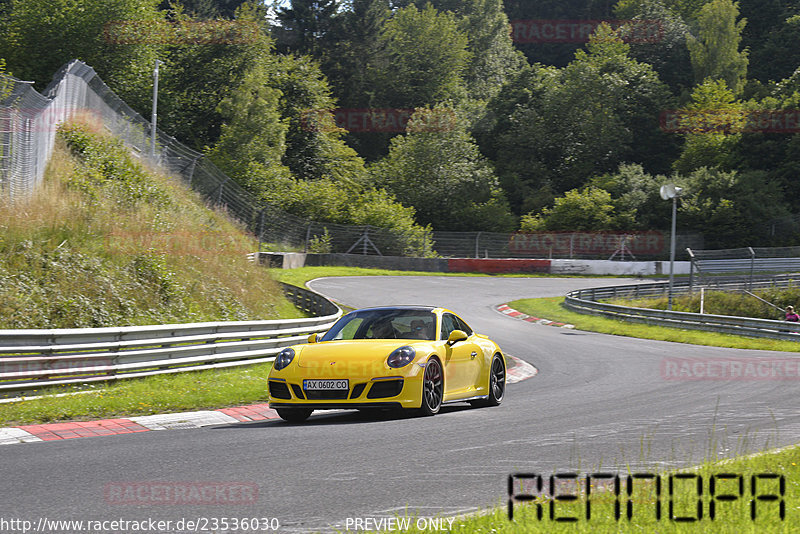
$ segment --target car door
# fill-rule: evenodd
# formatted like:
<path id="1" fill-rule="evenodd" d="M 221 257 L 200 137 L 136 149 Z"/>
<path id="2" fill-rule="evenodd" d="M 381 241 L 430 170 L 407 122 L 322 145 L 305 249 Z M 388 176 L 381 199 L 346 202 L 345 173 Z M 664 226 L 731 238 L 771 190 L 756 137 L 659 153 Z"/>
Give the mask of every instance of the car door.
<path id="1" fill-rule="evenodd" d="M 485 354 L 478 339 L 472 329 L 458 316 L 454 316 L 457 328 L 465 332 L 469 337 L 467 341 L 471 346 L 470 357 L 469 361 L 464 373 L 465 387 L 472 390 L 478 387 L 483 368 L 488 365 L 485 358 Z"/>
<path id="2" fill-rule="evenodd" d="M 473 341 L 471 336 L 466 340 L 458 342 L 451 346 L 445 343 L 445 359 L 444 363 L 445 381 L 445 401 L 472 396 L 473 390 L 469 388 L 475 384 L 475 370 L 478 366 L 479 347 Z M 441 320 L 440 339 L 446 341 L 452 331 L 461 329 L 457 318 L 453 314 L 444 313 Z"/>

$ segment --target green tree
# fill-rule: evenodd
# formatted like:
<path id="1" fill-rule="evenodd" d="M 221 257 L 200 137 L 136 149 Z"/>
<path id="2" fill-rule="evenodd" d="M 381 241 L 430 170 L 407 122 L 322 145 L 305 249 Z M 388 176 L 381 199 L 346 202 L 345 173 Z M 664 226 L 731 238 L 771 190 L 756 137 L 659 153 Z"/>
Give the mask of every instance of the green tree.
<path id="1" fill-rule="evenodd" d="M 281 118 L 278 105 L 281 92 L 264 84 L 267 69 L 262 65 L 256 65 L 247 72 L 241 84 L 219 104 L 219 111 L 226 120 L 222 127 L 220 137 L 213 149 L 208 152 L 208 157 L 224 172 L 233 178 L 252 193 L 263 199 L 268 197 L 269 191 L 277 181 L 290 179 L 291 173 L 281 162 L 286 149 L 285 139 L 288 126 Z"/>
<path id="2" fill-rule="evenodd" d="M 383 26 L 391 14 L 388 0 L 353 0 L 349 9 L 343 11 L 335 17 L 328 47 L 323 60 L 322 66 L 341 105 L 348 107 L 362 108 L 371 106 L 375 96 L 375 68 L 381 53 L 380 35 Z"/>
<path id="3" fill-rule="evenodd" d="M 274 41 L 266 34 L 266 27 L 259 10 L 246 3 L 237 11 L 236 20 L 242 24 L 255 25 L 260 28 L 254 39 L 235 44 L 183 44 L 169 48 L 166 63 L 161 70 L 159 105 L 161 127 L 182 141 L 198 150 L 203 150 L 214 145 L 220 137 L 222 124 L 225 120 L 219 106 L 242 82 L 247 73 L 258 67 L 268 77 L 277 69 L 274 60 Z M 179 7 L 169 15 L 176 24 L 195 24 L 198 20 L 186 14 Z"/>
<path id="4" fill-rule="evenodd" d="M 340 106 L 346 109 L 355 109 L 364 110 L 388 105 L 378 102 L 378 94 L 381 87 L 379 65 L 382 65 L 384 55 L 381 34 L 384 25 L 391 15 L 390 0 L 353 0 L 348 9 L 343 9 L 335 18 L 323 55 L 322 68 L 329 80 Z M 347 143 L 367 160 L 374 160 L 385 155 L 391 134 L 378 132 L 349 132 L 346 137 Z"/>
<path id="5" fill-rule="evenodd" d="M 685 142 L 681 155 L 673 164 L 675 170 L 682 174 L 687 174 L 702 167 L 710 167 L 731 170 L 733 165 L 732 154 L 741 138 L 741 132 L 745 126 L 746 114 L 744 106 L 736 100 L 733 92 L 723 80 L 714 80 L 709 78 L 692 92 L 692 102 L 681 113 L 681 118 L 678 125 L 685 133 Z"/>
<path id="6" fill-rule="evenodd" d="M 698 14 L 698 36 L 687 35 L 687 43 L 695 76 L 696 83 L 700 84 L 708 78 L 724 80 L 730 89 L 737 95 L 741 93 L 745 82 L 748 63 L 747 50 L 740 51 L 739 46 L 742 38 L 741 34 L 746 24 L 744 19 L 737 21 L 739 15 L 738 4 L 730 0 L 712 0 L 701 8 Z"/>
<path id="7" fill-rule="evenodd" d="M 182 0 L 180 3 L 184 12 L 198 18 L 203 20 L 222 18 L 229 19 L 233 19 L 238 8 L 248 0 Z M 162 0 L 159 9 L 163 11 L 170 11 L 175 5 L 174 0 Z"/>
<path id="8" fill-rule="evenodd" d="M 379 84 L 377 104 L 397 108 L 412 108 L 430 106 L 447 101 L 460 102 L 466 97 L 464 75 L 469 63 L 468 38 L 460 29 L 455 17 L 450 13 L 439 13 L 430 5 L 420 11 L 413 5 L 395 12 L 382 29 L 380 45 L 383 52 L 376 69 L 376 80 Z"/>
<path id="9" fill-rule="evenodd" d="M 607 20 L 615 18 L 613 13 L 614 1 L 601 0 L 504 0 L 504 5 L 508 18 L 512 21 L 528 21 L 533 19 L 546 20 Z M 533 43 L 517 42 L 516 46 L 525 54 L 529 62 L 560 67 L 566 66 L 574 57 L 575 52 L 585 44 L 576 40 L 567 42 L 537 42 Z"/>
<path id="10" fill-rule="evenodd" d="M 146 111 L 151 98 L 153 66 L 162 46 L 158 44 L 142 44 L 118 43 L 106 32 L 108 24 L 118 21 L 127 21 L 138 32 L 148 35 L 152 27 L 163 21 L 163 14 L 156 9 L 158 0 L 109 0 L 101 2 L 90 0 L 12 0 L 11 8 L 3 25 L 4 32 L 0 40 L 0 55 L 6 58 L 9 67 L 20 79 L 33 80 L 41 90 L 45 87 L 59 68 L 72 59 L 80 59 L 94 68 L 101 78 L 131 106 L 140 111 Z"/>
<path id="11" fill-rule="evenodd" d="M 452 109 L 440 106 L 430 110 L 418 109 L 412 117 L 406 134 L 392 139 L 389 156 L 370 167 L 370 173 L 374 184 L 385 189 L 403 204 L 414 206 L 419 223 L 432 225 L 436 230 L 469 231 L 477 230 L 496 231 L 507 231 L 513 228 L 514 222 L 491 165 L 479 152 L 477 145 L 467 131 L 466 120 L 458 117 Z"/>
<path id="12" fill-rule="evenodd" d="M 593 185 L 582 189 L 575 189 L 568 191 L 561 197 L 556 198 L 553 206 L 543 210 L 541 215 L 529 214 L 523 217 L 520 230 L 524 232 L 547 231 L 598 231 L 619 229 L 619 225 L 610 193 Z"/>
<path id="13" fill-rule="evenodd" d="M 660 79 L 669 85 L 673 92 L 677 94 L 693 85 L 693 74 L 686 40 L 690 30 L 684 18 L 677 12 L 669 8 L 664 0 L 636 0 L 635 3 L 627 5 L 625 9 L 620 9 L 621 1 L 618 5 L 617 16 L 621 19 L 634 20 L 634 30 L 637 24 L 645 24 L 650 27 L 657 23 L 659 34 L 652 39 L 630 39 L 630 55 L 638 61 L 650 64 L 658 74 Z"/>
<path id="14" fill-rule="evenodd" d="M 674 15 L 688 21 L 696 19 L 701 8 L 711 0 L 659 0 L 659 3 L 667 9 Z M 624 19 L 633 18 L 642 12 L 643 5 L 652 4 L 652 0 L 619 0 L 613 9 L 617 17 Z"/>
<path id="15" fill-rule="evenodd" d="M 277 18 L 281 25 L 275 28 L 279 49 L 283 51 L 291 51 L 303 54 L 308 54 L 318 59 L 321 58 L 321 44 L 332 27 L 333 19 L 337 9 L 337 0 L 291 0 L 288 6 L 282 6 L 277 9 Z"/>
<path id="16" fill-rule="evenodd" d="M 307 56 L 281 56 L 278 62 L 278 68 L 265 82 L 281 91 L 280 108 L 281 116 L 289 121 L 283 162 L 297 178 L 312 180 L 327 177 L 331 177 L 337 180 L 363 180 L 365 172 L 363 160 L 342 139 L 344 131 L 334 125 L 330 110 L 337 107 L 327 82 L 316 61 Z"/>
<path id="17" fill-rule="evenodd" d="M 766 83 L 771 80 L 779 80 L 791 76 L 800 63 L 800 7 L 794 0 L 739 0 L 742 15 L 748 22 L 742 34 L 742 44 L 749 52 L 748 76 Z"/>
<path id="18" fill-rule="evenodd" d="M 483 139 L 491 139 L 487 153 L 496 161 L 498 173 L 517 214 L 541 209 L 555 195 L 581 187 L 591 176 L 612 171 L 623 161 L 642 163 L 649 171 L 667 171 L 676 151 L 675 142 L 659 128 L 657 118 L 662 110 L 668 109 L 671 98 L 669 91 L 649 65 L 637 62 L 628 56 L 628 46 L 607 26 L 601 25 L 585 50 L 578 51 L 573 62 L 563 69 L 535 67 L 511 82 L 488 106 L 497 114 L 495 125 Z"/>
<path id="19" fill-rule="evenodd" d="M 765 223 L 776 218 L 787 217 L 789 213 L 780 187 L 762 171 L 752 171 L 741 173 L 735 171 L 727 172 L 703 167 L 687 175 L 684 184 L 686 189 L 681 199 L 678 219 L 683 227 L 704 232 L 706 248 L 725 248 L 751 246 L 770 242 L 771 228 Z"/>
<path id="20" fill-rule="evenodd" d="M 610 194 L 621 228 L 628 230 L 635 230 L 668 229 L 671 222 L 671 203 L 665 202 L 660 196 L 660 187 L 673 179 L 660 175 L 652 175 L 646 172 L 640 164 L 621 164 L 616 172 L 602 175 L 590 180 L 589 185 L 605 190 Z"/>
<path id="21" fill-rule="evenodd" d="M 503 9 L 503 0 L 419 0 L 414 3 L 422 9 L 429 3 L 440 12 L 450 11 L 456 15 L 461 29 L 467 36 L 470 58 L 465 74 L 465 80 L 470 98 L 485 100 L 495 95 L 507 79 L 521 68 L 524 62 L 524 55 L 515 49 L 509 27 L 509 20 Z"/>

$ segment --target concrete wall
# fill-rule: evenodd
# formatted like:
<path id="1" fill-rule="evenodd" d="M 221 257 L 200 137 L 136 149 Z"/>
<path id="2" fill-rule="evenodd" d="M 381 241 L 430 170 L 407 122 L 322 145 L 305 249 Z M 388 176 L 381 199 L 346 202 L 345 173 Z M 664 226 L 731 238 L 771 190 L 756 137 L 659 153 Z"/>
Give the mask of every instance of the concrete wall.
<path id="1" fill-rule="evenodd" d="M 555 274 L 615 275 L 626 276 L 669 275 L 669 261 L 645 261 L 639 262 L 596 260 L 551 260 L 550 273 Z M 690 269 L 690 261 L 675 261 L 674 266 L 674 274 L 688 274 Z"/>
<path id="2" fill-rule="evenodd" d="M 337 254 L 306 254 L 305 266 L 343 266 L 408 271 L 448 272 L 448 259 L 383 256 L 335 253 Z"/>
<path id="3" fill-rule="evenodd" d="M 263 253 L 259 256 L 262 263 L 271 267 L 294 268 L 305 266 L 343 266 L 408 271 L 445 272 L 458 273 L 539 273 L 630 276 L 665 275 L 669 274 L 669 261 L 651 261 L 637 262 L 598 260 L 573 260 L 474 258 L 423 258 L 380 256 L 352 254 L 311 254 L 289 253 Z M 674 265 L 674 274 L 689 274 L 690 262 L 676 261 Z"/>

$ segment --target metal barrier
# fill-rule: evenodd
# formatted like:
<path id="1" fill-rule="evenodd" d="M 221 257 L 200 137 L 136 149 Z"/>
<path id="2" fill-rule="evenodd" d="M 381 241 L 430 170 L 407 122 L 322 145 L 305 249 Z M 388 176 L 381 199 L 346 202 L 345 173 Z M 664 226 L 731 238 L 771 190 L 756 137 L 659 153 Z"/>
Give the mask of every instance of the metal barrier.
<path id="1" fill-rule="evenodd" d="M 706 250 L 686 249 L 691 262 L 690 281 L 697 274 L 702 281 L 708 274 L 733 273 L 749 273 L 749 278 L 753 278 L 756 272 L 771 272 L 775 273 L 800 271 L 800 247 L 777 247 L 761 248 L 747 247 L 735 249 Z"/>
<path id="2" fill-rule="evenodd" d="M 80 384 L 215 368 L 220 368 L 269 362 L 283 347 L 304 342 L 309 334 L 326 331 L 341 315 L 341 309 L 325 298 L 308 290 L 283 284 L 286 294 L 298 307 L 318 316 L 304 319 L 202 323 L 100 328 L 26 330 L 0 330 L 0 392 L 20 391 L 49 386 Z"/>
<path id="3" fill-rule="evenodd" d="M 668 294 L 668 283 L 651 283 L 583 289 L 570 292 L 565 299 L 565 306 L 574 312 L 605 316 L 617 319 L 648 324 L 709 331 L 754 337 L 800 341 L 800 323 L 775 320 L 638 308 L 599 302 L 603 299 L 651 297 Z M 742 280 L 730 278 L 720 279 L 706 286 L 721 290 L 742 290 L 750 288 L 784 287 L 797 284 L 800 275 L 782 275 L 774 277 Z M 673 294 L 687 294 L 694 290 L 689 280 L 675 281 Z"/>

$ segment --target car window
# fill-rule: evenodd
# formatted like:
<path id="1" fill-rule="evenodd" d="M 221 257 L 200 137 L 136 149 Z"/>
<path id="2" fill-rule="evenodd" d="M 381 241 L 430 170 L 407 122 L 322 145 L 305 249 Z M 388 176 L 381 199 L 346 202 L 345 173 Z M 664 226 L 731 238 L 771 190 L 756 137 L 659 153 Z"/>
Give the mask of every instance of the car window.
<path id="1" fill-rule="evenodd" d="M 441 340 L 447 340 L 449 336 L 452 331 L 458 329 L 457 323 L 454 315 L 448 313 L 442 314 L 441 335 Z"/>
<path id="2" fill-rule="evenodd" d="M 435 315 L 429 311 L 413 309 L 397 309 L 387 308 L 383 309 L 359 310 L 345 315 L 322 337 L 320 341 L 366 339 L 407 339 L 434 340 L 435 326 Z"/>
<path id="3" fill-rule="evenodd" d="M 457 326 L 458 329 L 464 331 L 468 336 L 472 335 L 473 331 L 472 330 L 462 319 L 457 316 L 454 316 Z"/>
<path id="4" fill-rule="evenodd" d="M 352 320 L 347 322 L 343 327 L 332 339 L 353 339 L 359 327 L 363 323 L 363 319 L 357 317 Z"/>

